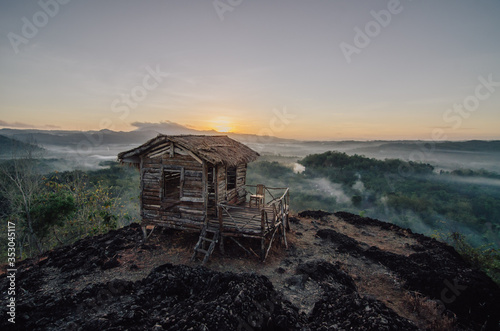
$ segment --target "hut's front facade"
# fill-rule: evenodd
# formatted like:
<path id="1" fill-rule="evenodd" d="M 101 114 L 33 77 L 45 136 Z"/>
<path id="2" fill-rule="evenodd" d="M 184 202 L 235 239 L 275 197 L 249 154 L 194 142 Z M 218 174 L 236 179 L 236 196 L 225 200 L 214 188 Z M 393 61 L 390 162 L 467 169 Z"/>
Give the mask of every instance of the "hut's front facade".
<path id="1" fill-rule="evenodd" d="M 190 135 L 172 136 L 160 135 L 155 138 L 136 148 L 118 154 L 119 161 L 123 163 L 132 163 L 140 169 L 141 177 L 141 189 L 140 206 L 143 226 L 152 225 L 159 225 L 171 228 L 200 231 L 203 227 L 206 218 L 217 217 L 217 204 L 222 203 L 240 203 L 245 201 L 247 193 L 245 189 L 247 163 L 256 159 L 260 155 L 245 145 L 225 136 L 208 136 Z"/>

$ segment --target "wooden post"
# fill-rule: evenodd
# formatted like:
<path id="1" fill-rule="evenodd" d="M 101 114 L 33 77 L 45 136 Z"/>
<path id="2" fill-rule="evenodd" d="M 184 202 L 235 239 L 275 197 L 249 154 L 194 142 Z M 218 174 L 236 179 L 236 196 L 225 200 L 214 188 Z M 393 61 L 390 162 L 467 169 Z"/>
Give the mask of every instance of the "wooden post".
<path id="1" fill-rule="evenodd" d="M 169 155 L 171 159 L 172 157 L 173 159 L 175 151 L 175 147 L 173 142 L 171 142 L 170 151 Z"/>
<path id="2" fill-rule="evenodd" d="M 264 261 L 266 252 L 265 247 L 265 211 L 263 208 L 261 211 L 261 260 Z"/>
<path id="3" fill-rule="evenodd" d="M 220 206 L 218 206 L 218 212 L 219 230 L 220 241 L 219 245 L 221 254 L 224 254 L 224 245 L 223 228 L 223 217 L 222 212 L 223 214 L 223 208 Z"/>

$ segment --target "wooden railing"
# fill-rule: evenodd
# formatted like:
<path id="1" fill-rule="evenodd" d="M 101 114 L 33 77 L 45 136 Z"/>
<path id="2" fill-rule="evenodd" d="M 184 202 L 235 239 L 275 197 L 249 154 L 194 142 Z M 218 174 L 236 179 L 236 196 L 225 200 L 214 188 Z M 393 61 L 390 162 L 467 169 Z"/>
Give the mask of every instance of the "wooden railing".
<path id="1" fill-rule="evenodd" d="M 287 186 L 283 188 L 279 187 L 272 187 L 264 186 L 264 193 L 266 197 L 270 197 L 272 199 L 266 204 L 269 204 L 278 199 L 282 196 L 278 195 L 285 190 L 288 190 Z M 255 194 L 256 193 L 257 185 L 245 185 L 245 189 L 246 192 L 251 194 Z M 252 188 L 253 191 L 247 190 L 246 188 Z M 269 199 L 265 199 L 266 202 Z"/>
<path id="2" fill-rule="evenodd" d="M 288 218 L 290 198 L 289 197 L 289 188 L 286 188 L 284 193 L 278 198 L 274 199 L 267 204 L 268 206 L 273 208 L 275 218 L 274 218 L 272 227 L 274 228 L 275 224 L 281 222 L 288 230 Z"/>
<path id="3" fill-rule="evenodd" d="M 255 225 L 260 219 L 261 227 L 261 233 L 264 234 L 269 231 L 273 230 L 282 223 L 288 230 L 288 218 L 290 198 L 289 197 L 289 188 L 283 188 L 265 187 L 265 191 L 271 198 L 271 200 L 260 207 L 259 211 L 245 206 L 222 203 L 218 203 L 218 213 L 220 223 L 224 219 L 225 223 L 233 225 L 238 230 L 243 230 L 251 224 Z M 246 211 L 245 215 L 242 220 L 241 212 Z M 247 187 L 258 187 L 255 185 L 247 185 Z M 280 191 L 281 195 L 276 194 L 276 190 Z"/>
<path id="4" fill-rule="evenodd" d="M 232 236 L 260 238 L 261 242 L 261 252 L 260 257 L 263 262 L 268 255 L 274 239 L 276 235 L 283 239 L 283 244 L 287 247 L 286 233 L 289 229 L 288 219 L 290 199 L 289 194 L 289 188 L 277 188 L 265 187 L 265 192 L 269 194 L 272 200 L 256 209 L 249 206 L 220 203 L 217 205 L 218 211 L 218 220 L 221 237 L 220 246 L 223 251 L 224 236 L 228 234 L 227 230 L 233 233 L 228 237 L 235 242 L 246 251 L 257 255 L 251 248 L 247 249 Z M 281 191 L 280 195 L 276 194 L 276 189 Z"/>

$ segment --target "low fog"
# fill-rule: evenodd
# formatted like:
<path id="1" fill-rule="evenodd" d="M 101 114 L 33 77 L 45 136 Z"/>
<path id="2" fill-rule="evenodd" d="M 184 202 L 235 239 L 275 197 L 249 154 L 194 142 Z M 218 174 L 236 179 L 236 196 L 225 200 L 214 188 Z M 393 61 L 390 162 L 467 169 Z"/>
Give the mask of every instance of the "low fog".
<path id="1" fill-rule="evenodd" d="M 436 231 L 450 232 L 456 229 L 477 238 L 481 237 L 481 233 L 476 233 L 466 226 L 448 219 L 442 215 L 432 215 L 441 221 L 436 225 L 430 226 L 410 210 L 396 212 L 386 205 L 383 197 L 374 202 L 372 193 L 366 189 L 362 176 L 358 174 L 357 180 L 348 187 L 320 176 L 313 178 L 304 177 L 306 168 L 297 161 L 308 155 L 332 151 L 344 152 L 349 155 L 357 154 L 381 160 L 388 159 L 398 159 L 433 164 L 436 174 L 461 169 L 484 170 L 491 172 L 500 173 L 500 141 L 439 142 L 401 141 L 304 141 L 228 133 L 229 136 L 244 143 L 261 154 L 261 161 L 277 161 L 290 169 L 290 174 L 279 178 L 272 178 L 253 175 L 249 166 L 249 184 L 264 183 L 269 186 L 279 187 L 290 186 L 293 212 L 298 212 L 305 209 L 324 209 L 333 212 L 342 210 L 391 222 L 431 236 Z M 0 134 L 8 137 L 26 141 L 36 141 L 43 149 L 39 154 L 46 159 L 46 171 L 97 170 L 108 166 L 105 161 L 115 161 L 118 153 L 137 147 L 159 133 L 143 124 L 136 132 L 115 132 L 109 131 L 85 133 L 81 132 L 54 132 L 48 131 L 27 133 L 22 130 L 0 130 Z M 475 185 L 486 188 L 500 188 L 500 179 L 494 178 L 457 176 L 447 173 L 437 176 L 433 176 L 433 180 Z M 0 152 L 0 158 L 7 159 L 11 156 Z M 354 203 L 354 196 L 363 203 Z M 494 228 L 498 220 L 491 220 Z"/>

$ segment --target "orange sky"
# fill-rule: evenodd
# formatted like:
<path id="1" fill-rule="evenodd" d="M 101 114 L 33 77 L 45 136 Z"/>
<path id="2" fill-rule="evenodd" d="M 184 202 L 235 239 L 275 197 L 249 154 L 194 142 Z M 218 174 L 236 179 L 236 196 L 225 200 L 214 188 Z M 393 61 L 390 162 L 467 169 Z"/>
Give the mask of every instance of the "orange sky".
<path id="1" fill-rule="evenodd" d="M 270 135 L 287 138 L 339 140 L 346 139 L 420 139 L 431 140 L 500 139 L 500 19 L 500 3 L 496 0 L 468 1 L 464 0 L 422 1 L 401 1 L 394 9 L 385 1 L 348 2 L 328 1 L 311 3 L 297 0 L 247 1 L 221 14 L 210 2 L 161 2 L 149 4 L 111 0 L 104 2 L 97 1 L 73 2 L 59 6 L 57 13 L 30 33 L 27 24 L 44 10 L 37 2 L 11 2 L 0 13 L 0 28 L 7 36 L 0 39 L 0 127 L 81 130 L 134 130 L 133 122 L 173 122 L 193 128 Z M 380 22 L 382 14 L 388 22 Z"/>

